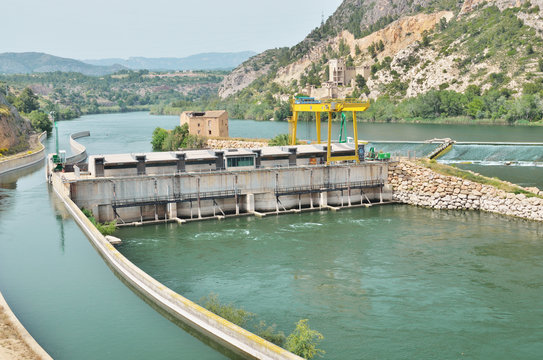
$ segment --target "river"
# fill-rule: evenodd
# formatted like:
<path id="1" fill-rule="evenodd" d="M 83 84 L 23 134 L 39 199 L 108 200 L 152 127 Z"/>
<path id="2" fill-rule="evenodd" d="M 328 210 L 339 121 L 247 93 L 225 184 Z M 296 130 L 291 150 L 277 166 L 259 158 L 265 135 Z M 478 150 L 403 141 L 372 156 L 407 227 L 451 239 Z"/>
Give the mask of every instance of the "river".
<path id="1" fill-rule="evenodd" d="M 300 317 L 309 317 L 311 326 L 326 335 L 322 347 L 328 352 L 326 358 L 528 358 L 543 353 L 541 342 L 543 320 L 540 305 L 543 299 L 541 227 L 537 224 L 486 214 L 424 210 L 402 205 L 327 213 L 317 213 L 256 219 L 244 218 L 179 226 L 153 226 L 119 231 L 126 242 L 120 250 L 155 277 L 194 300 L 215 291 L 224 300 L 244 307 L 268 322 L 276 322 L 287 334 Z M 169 359 L 180 358 L 217 359 L 223 356 L 161 316 L 116 278 L 47 187 L 41 166 L 0 177 L 0 289 L 25 327 L 55 359 Z M 69 133 L 90 129 L 92 137 L 80 139 L 91 154 L 150 151 L 150 136 L 155 127 L 174 128 L 179 117 L 130 113 L 106 115 L 93 115 L 58 123 L 62 148 L 67 148 Z M 359 124 L 360 138 L 383 140 L 421 140 L 448 137 L 461 141 L 541 141 L 543 128 L 404 124 Z M 287 131 L 287 123 L 230 120 L 230 136 L 268 138 Z M 543 178 L 535 167 L 505 167 L 502 176 L 528 184 L 537 184 Z M 299 138 L 310 138 L 313 130 L 300 123 Z M 497 167 L 471 165 L 477 171 L 493 169 Z M 48 151 L 53 151 L 53 138 L 47 140 Z"/>

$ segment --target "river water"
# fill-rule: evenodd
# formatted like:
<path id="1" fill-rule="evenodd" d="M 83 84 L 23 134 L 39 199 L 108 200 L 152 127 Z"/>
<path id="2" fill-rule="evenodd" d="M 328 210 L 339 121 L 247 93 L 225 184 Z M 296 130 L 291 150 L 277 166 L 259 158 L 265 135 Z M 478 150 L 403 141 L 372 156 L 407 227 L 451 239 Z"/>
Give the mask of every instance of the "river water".
<path id="1" fill-rule="evenodd" d="M 540 305 L 543 299 L 541 225 L 487 214 L 424 210 L 401 205 L 327 213 L 316 213 L 264 218 L 241 218 L 224 221 L 124 229 L 118 233 L 126 241 L 120 250 L 153 276 L 193 300 L 215 291 L 224 301 L 235 303 L 288 333 L 299 318 L 309 318 L 311 327 L 323 332 L 327 358 L 535 358 L 542 353 L 543 321 Z M 34 337 L 56 359 L 175 359 L 216 359 L 225 357 L 161 316 L 114 276 L 46 186 L 42 165 L 0 178 L 0 289 L 18 317 Z M 131 113 L 107 115 L 94 115 L 59 123 L 62 149 L 67 147 L 69 133 L 90 129 L 92 137 L 80 139 L 91 154 L 150 151 L 150 137 L 154 127 L 174 128 L 179 117 Z M 542 141 L 543 128 L 393 124 L 359 124 L 360 138 L 383 140 L 423 140 L 436 137 L 448 137 L 464 141 Z M 230 136 L 268 138 L 287 131 L 287 123 L 230 120 Z M 535 185 L 542 178 L 536 167 L 507 167 L 497 172 L 516 181 Z M 310 138 L 313 131 L 300 124 L 299 138 Z M 54 141 L 48 138 L 47 149 L 53 151 Z M 475 166 L 474 170 L 494 169 L 498 167 Z"/>

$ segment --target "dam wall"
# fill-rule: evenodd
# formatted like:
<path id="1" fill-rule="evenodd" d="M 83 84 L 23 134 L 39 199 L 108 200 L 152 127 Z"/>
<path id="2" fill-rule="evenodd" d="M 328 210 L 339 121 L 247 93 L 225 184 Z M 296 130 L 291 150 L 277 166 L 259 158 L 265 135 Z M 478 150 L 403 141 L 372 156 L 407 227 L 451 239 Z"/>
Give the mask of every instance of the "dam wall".
<path id="1" fill-rule="evenodd" d="M 489 185 L 466 180 L 453 176 L 442 175 L 416 163 L 407 161 L 392 164 L 389 168 L 389 177 L 388 181 L 392 187 L 394 200 L 403 203 L 437 209 L 460 210 L 478 210 L 536 221 L 543 221 L 543 193 L 536 188 L 523 189 L 512 184 L 503 183 L 517 189 L 509 192 Z M 520 190 L 526 191 L 527 195 L 518 191 Z"/>
<path id="2" fill-rule="evenodd" d="M 48 133 L 44 132 L 37 136 L 37 140 L 36 143 L 31 150 L 8 157 L 4 159 L 0 160 L 0 174 L 2 174 L 23 168 L 36 164 L 43 160 L 45 157 L 45 148 L 42 142 L 46 137 Z"/>
<path id="3" fill-rule="evenodd" d="M 97 219 L 102 222 L 116 219 L 120 222 L 140 222 L 148 220 L 191 219 L 229 214 L 278 212 L 293 209 L 337 207 L 391 200 L 392 195 L 386 183 L 389 163 L 376 161 L 357 164 L 300 166 L 232 171 L 221 171 L 178 173 L 166 175 L 153 175 L 102 177 L 75 177 L 73 173 L 64 173 L 53 179 L 65 194 L 71 198 L 78 207 L 91 210 Z"/>

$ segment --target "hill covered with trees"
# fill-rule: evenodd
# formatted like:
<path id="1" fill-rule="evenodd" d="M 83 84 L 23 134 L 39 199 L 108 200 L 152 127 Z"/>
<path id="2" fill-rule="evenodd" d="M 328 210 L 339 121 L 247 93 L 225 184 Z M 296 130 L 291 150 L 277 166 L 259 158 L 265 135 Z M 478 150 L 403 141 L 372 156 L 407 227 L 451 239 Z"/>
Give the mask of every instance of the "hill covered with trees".
<path id="1" fill-rule="evenodd" d="M 345 0 L 330 18 L 310 33 L 303 41 L 291 48 L 271 49 L 248 60 L 225 78 L 219 90 L 220 99 L 209 99 L 210 103 L 215 103 L 241 118 L 284 118 L 288 113 L 285 101 L 296 93 L 309 94 L 311 86 L 317 89 L 328 79 L 328 60 L 342 57 L 348 66 L 367 66 L 370 70 L 369 76 L 338 88 L 342 97 L 369 97 L 374 104 L 360 118 L 373 121 L 447 121 L 451 122 L 540 123 L 543 113 L 543 0 L 518 2 L 511 0 L 480 1 L 468 0 L 461 2 L 442 0 L 409 1 L 405 0 Z"/>

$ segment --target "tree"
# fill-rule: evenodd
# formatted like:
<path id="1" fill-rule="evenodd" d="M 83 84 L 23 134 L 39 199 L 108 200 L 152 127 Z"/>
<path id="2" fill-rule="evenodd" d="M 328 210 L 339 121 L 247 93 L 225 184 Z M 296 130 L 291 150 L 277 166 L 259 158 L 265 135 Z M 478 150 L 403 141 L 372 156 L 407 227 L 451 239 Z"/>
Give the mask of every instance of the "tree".
<path id="1" fill-rule="evenodd" d="M 359 89 L 363 89 L 366 85 L 366 81 L 364 77 L 360 74 L 357 74 L 355 78 L 355 80 L 356 84 Z"/>
<path id="2" fill-rule="evenodd" d="M 41 132 L 46 131 L 48 134 L 51 133 L 53 124 L 52 123 L 49 118 L 48 115 L 41 111 L 35 110 L 34 110 L 28 116 L 34 129 L 39 132 Z"/>
<path id="3" fill-rule="evenodd" d="M 484 103 L 480 97 L 475 97 L 467 106 L 467 114 L 472 117 L 475 118 L 479 116 L 479 115 L 482 111 L 484 107 Z"/>
<path id="4" fill-rule="evenodd" d="M 20 113 L 21 112 L 26 113 L 30 113 L 35 110 L 38 110 L 40 106 L 39 105 L 38 98 L 28 86 L 22 92 L 17 98 L 14 103 L 14 105 Z"/>
<path id="5" fill-rule="evenodd" d="M 285 347 L 289 351 L 306 359 L 311 359 L 316 355 L 322 356 L 325 352 L 324 350 L 316 348 L 320 341 L 324 338 L 322 334 L 315 330 L 311 330 L 308 325 L 308 319 L 301 319 L 296 325 L 295 330 L 287 337 Z"/>
<path id="6" fill-rule="evenodd" d="M 153 151 L 162 151 L 163 144 L 165 139 L 168 135 L 168 131 L 162 128 L 158 127 L 153 131 L 151 144 L 152 144 Z"/>
<path id="7" fill-rule="evenodd" d="M 543 59 L 539 59 L 538 62 L 538 70 L 541 72 L 543 72 Z"/>

